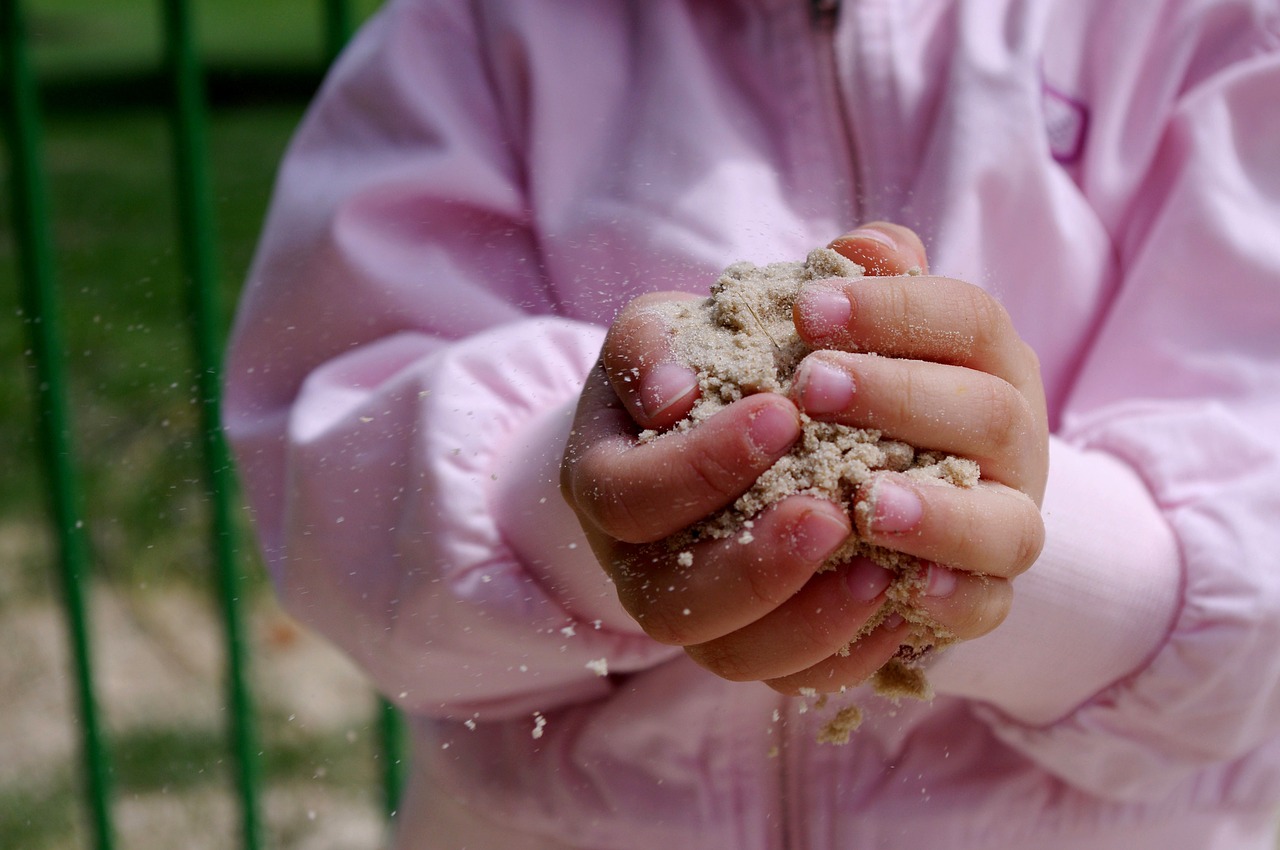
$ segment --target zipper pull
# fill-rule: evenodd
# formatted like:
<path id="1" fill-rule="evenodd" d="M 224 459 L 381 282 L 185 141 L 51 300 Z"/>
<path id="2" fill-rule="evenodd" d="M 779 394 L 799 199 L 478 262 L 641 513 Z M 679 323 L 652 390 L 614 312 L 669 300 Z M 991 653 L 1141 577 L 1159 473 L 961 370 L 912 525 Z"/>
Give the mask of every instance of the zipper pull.
<path id="1" fill-rule="evenodd" d="M 813 22 L 816 27 L 826 31 L 834 30 L 838 21 L 841 4 L 841 0 L 809 0 L 811 15 Z"/>

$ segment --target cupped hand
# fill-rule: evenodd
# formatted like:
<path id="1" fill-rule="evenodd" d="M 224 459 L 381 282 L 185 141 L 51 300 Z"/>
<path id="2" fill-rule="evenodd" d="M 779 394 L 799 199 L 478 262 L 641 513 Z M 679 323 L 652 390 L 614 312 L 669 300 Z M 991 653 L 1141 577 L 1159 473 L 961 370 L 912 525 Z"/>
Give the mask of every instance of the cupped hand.
<path id="1" fill-rule="evenodd" d="M 665 325 L 652 306 L 658 301 L 693 297 L 679 292 L 642 296 L 626 308 L 608 333 L 600 361 L 584 388 L 562 466 L 562 489 L 627 611 L 656 640 L 681 646 L 699 663 L 728 680 L 762 680 L 785 692 L 811 687 L 827 692 L 862 681 L 895 654 L 908 627 L 895 617 L 853 642 L 882 605 L 892 575 L 864 558 L 823 573 L 815 572 L 849 535 L 853 521 L 844 508 L 817 498 L 796 495 L 771 506 L 739 537 L 671 545 L 672 537 L 727 507 L 792 446 L 800 434 L 799 408 L 817 418 L 877 427 L 919 445 L 975 456 L 1002 476 L 973 489 L 987 501 L 938 496 L 898 477 L 881 477 L 859 495 L 859 502 L 876 508 L 858 519 L 859 530 L 874 542 L 951 566 L 932 569 L 922 605 L 945 627 L 966 638 L 994 625 L 1008 607 L 1007 579 L 1026 566 L 1027 552 L 993 560 L 972 534 L 986 510 L 1028 518 L 997 499 L 1035 485 L 1035 471 L 1011 456 L 1010 447 L 926 429 L 918 433 L 934 442 L 918 443 L 911 428 L 894 433 L 929 396 L 917 393 L 895 404 L 888 396 L 895 380 L 892 369 L 866 373 L 862 348 L 982 375 L 991 344 L 981 316 L 966 327 L 937 319 L 937 333 L 911 316 L 892 351 L 881 346 L 907 302 L 890 298 L 861 302 L 858 286 L 934 287 L 938 277 L 889 278 L 877 281 L 825 281 L 806 290 L 796 313 L 801 333 L 822 351 L 810 356 L 792 399 L 764 392 L 734 403 L 695 428 L 640 442 L 640 429 L 666 430 L 686 415 L 698 397 L 696 374 L 672 358 Z M 838 238 L 831 246 L 876 274 L 894 276 L 925 269 L 924 249 L 913 233 L 895 225 L 875 224 Z M 894 511 L 910 510 L 911 494 L 918 495 L 920 515 L 889 516 Z M 968 522 L 967 535 L 944 532 L 957 519 Z M 857 390 L 844 394 L 839 374 L 855 378 Z M 906 487 L 909 496 L 895 500 L 894 482 Z M 938 392 L 948 379 L 935 377 L 927 386 Z M 973 330 L 969 344 L 956 334 Z M 1035 454 L 1015 440 L 1027 458 Z M 845 298 L 848 313 L 832 296 Z"/>
<path id="2" fill-rule="evenodd" d="M 1044 531 L 1039 509 L 1048 474 L 1048 427 L 1037 355 L 1018 335 L 1004 307 L 982 289 L 956 279 L 919 275 L 871 279 L 818 281 L 803 288 L 793 314 L 801 337 L 815 350 L 797 369 L 791 395 L 801 410 L 818 420 L 871 428 L 913 445 L 977 460 L 982 478 L 972 489 L 932 484 L 895 472 L 879 472 L 856 493 L 854 515 L 859 536 L 874 544 L 915 557 L 929 566 L 916 606 L 959 640 L 983 636 L 1005 619 L 1012 601 L 1011 580 L 1031 566 L 1043 545 Z M 846 661 L 835 657 L 773 684 L 786 690 L 841 678 Z M 911 232 L 883 225 L 889 236 L 914 243 Z"/>

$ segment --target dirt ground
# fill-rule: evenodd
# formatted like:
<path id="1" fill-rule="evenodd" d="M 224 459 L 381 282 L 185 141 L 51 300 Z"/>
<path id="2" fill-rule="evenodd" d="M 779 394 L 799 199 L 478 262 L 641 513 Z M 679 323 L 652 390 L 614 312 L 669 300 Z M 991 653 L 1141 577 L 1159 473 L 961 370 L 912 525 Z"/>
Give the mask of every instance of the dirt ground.
<path id="1" fill-rule="evenodd" d="M 239 847 L 239 817 L 230 775 L 222 684 L 224 676 L 220 626 L 210 596 L 182 587 L 120 589 L 97 585 L 92 595 L 91 618 L 98 687 L 112 764 L 113 809 L 118 847 L 229 850 Z M 303 850 L 361 850 L 383 846 L 385 835 L 374 695 L 358 673 L 341 655 L 293 623 L 265 593 L 256 594 L 249 616 L 254 691 L 263 755 L 263 817 L 270 847 Z M 81 789 L 79 742 L 64 618 L 52 595 L 7 587 L 0 583 L 0 760 L 0 846 L 39 850 L 68 850 L 90 846 Z M 11 566 L 13 554 L 0 542 L 0 557 Z"/>

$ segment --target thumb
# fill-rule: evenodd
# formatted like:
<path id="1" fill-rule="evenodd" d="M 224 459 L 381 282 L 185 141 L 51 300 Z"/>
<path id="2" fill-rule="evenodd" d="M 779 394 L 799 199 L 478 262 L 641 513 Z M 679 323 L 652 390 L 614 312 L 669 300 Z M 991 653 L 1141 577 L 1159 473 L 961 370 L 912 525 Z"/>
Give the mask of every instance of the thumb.
<path id="1" fill-rule="evenodd" d="M 602 351 L 602 361 L 606 375 L 616 394 L 640 428 L 666 429 L 687 415 L 698 397 L 698 378 L 694 370 L 676 360 L 670 345 L 671 338 L 666 321 L 654 307 L 660 303 L 695 298 L 692 294 L 678 292 L 660 292 L 640 296 L 623 309 L 609 330 Z"/>

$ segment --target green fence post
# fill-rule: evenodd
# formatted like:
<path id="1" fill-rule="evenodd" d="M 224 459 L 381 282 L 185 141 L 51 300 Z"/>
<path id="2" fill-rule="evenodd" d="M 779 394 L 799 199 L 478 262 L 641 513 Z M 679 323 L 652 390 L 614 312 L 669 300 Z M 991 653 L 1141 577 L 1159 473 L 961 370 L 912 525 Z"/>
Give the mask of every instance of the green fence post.
<path id="1" fill-rule="evenodd" d="M 322 0 L 324 16 L 324 40 L 326 65 L 331 63 L 338 55 L 355 30 L 355 17 L 349 0 Z"/>
<path id="2" fill-rule="evenodd" d="M 83 519 L 81 490 L 73 458 L 61 322 L 56 306 L 55 279 L 46 186 L 41 158 L 41 136 L 34 82 L 26 51 L 25 24 L 19 0 L 0 0 L 0 37 L 3 41 L 5 97 L 1 97 L 9 141 L 13 219 L 18 245 L 23 309 L 35 367 L 38 429 L 46 478 L 50 487 L 52 518 L 58 540 L 61 582 L 74 666 L 86 787 L 94 844 L 100 850 L 109 850 L 114 845 L 110 806 L 110 770 L 95 696 L 85 587 L 90 573 L 90 553 Z"/>
<path id="3" fill-rule="evenodd" d="M 243 600 L 245 582 L 239 568 L 233 516 L 234 474 L 220 424 L 220 367 L 223 341 L 212 195 L 208 161 L 204 94 L 189 6 L 185 0 L 165 0 L 163 9 L 167 64 L 173 89 L 170 108 L 174 137 L 174 163 L 183 256 L 191 314 L 190 321 L 197 373 L 196 387 L 200 397 L 206 479 L 211 509 L 212 543 L 225 631 L 227 659 L 227 696 L 231 727 L 230 731 L 241 807 L 243 847 L 254 850 L 262 846 L 260 807 L 260 754 L 248 679 Z"/>
<path id="4" fill-rule="evenodd" d="M 384 795 L 384 807 L 388 816 L 394 816 L 400 804 L 406 772 L 405 757 L 405 730 L 404 719 L 398 708 L 383 697 L 379 702 L 379 732 L 381 755 L 383 762 L 382 776 Z"/>

